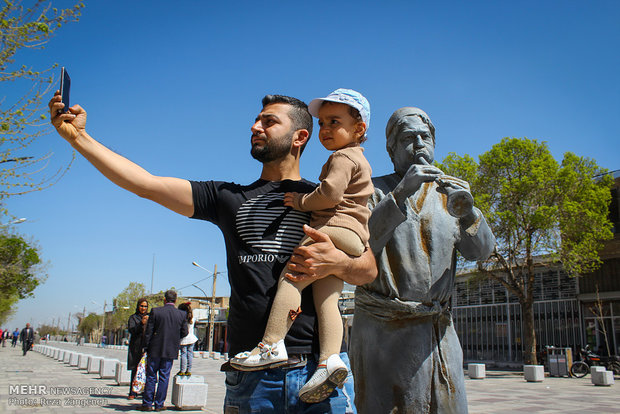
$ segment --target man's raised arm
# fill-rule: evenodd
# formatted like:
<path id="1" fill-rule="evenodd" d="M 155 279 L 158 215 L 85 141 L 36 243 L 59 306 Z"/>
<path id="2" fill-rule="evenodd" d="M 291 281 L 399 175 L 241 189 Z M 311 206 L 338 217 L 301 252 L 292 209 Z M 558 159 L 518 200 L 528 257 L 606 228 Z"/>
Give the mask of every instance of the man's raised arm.
<path id="1" fill-rule="evenodd" d="M 58 91 L 49 103 L 51 121 L 57 132 L 106 177 L 119 186 L 141 197 L 154 201 L 171 210 L 188 217 L 194 215 L 194 209 L 190 181 L 171 177 L 154 176 L 138 165 L 112 151 L 98 142 L 85 131 L 87 114 L 85 110 L 78 105 L 71 107 L 67 113 L 58 113 L 60 109 L 65 108 Z"/>

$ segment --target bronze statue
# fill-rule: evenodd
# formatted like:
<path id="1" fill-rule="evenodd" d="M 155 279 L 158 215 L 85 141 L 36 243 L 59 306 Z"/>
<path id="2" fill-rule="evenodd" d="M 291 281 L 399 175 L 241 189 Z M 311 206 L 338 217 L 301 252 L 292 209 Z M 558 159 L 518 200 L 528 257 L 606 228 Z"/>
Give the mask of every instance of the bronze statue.
<path id="1" fill-rule="evenodd" d="M 435 129 L 427 114 L 418 108 L 404 107 L 393 113 L 386 127 L 387 149 L 395 168 L 395 173 L 373 179 L 375 193 L 368 202 L 373 211 L 369 223 L 371 248 L 377 259 L 378 277 L 371 283 L 357 287 L 355 312 L 351 339 L 350 354 L 355 381 L 355 403 L 360 414 L 381 413 L 467 413 L 467 406 L 461 348 L 449 310 L 449 302 L 454 284 L 457 250 L 468 260 L 486 259 L 493 251 L 495 239 L 480 211 L 474 207 L 468 184 L 460 179 L 448 176 L 434 166 Z"/>

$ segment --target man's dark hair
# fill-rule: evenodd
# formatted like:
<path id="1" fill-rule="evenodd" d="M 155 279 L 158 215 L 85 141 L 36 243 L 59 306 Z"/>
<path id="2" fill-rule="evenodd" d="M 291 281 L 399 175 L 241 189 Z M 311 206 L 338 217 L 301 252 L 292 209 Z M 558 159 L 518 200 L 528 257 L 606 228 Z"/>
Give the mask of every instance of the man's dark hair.
<path id="1" fill-rule="evenodd" d="M 165 303 L 175 303 L 177 298 L 177 293 L 173 290 L 167 290 L 164 295 Z"/>
<path id="2" fill-rule="evenodd" d="M 292 122 L 292 125 L 295 131 L 297 130 L 304 129 L 308 131 L 308 139 L 305 144 L 301 147 L 300 154 L 304 152 L 303 151 L 312 134 L 313 126 L 313 122 L 312 117 L 308 110 L 308 106 L 302 101 L 296 98 L 282 95 L 266 95 L 262 100 L 263 108 L 271 104 L 282 103 L 290 105 L 291 107 L 288 114 Z"/>

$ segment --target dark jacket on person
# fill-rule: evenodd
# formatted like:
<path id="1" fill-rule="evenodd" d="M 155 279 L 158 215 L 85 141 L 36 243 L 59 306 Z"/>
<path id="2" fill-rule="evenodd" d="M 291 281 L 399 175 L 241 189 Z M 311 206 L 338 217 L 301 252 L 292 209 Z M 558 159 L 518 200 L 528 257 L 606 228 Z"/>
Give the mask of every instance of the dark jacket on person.
<path id="1" fill-rule="evenodd" d="M 28 343 L 32 344 L 34 341 L 34 330 L 31 326 L 30 328 L 23 328 L 20 334 L 20 340 L 23 344 Z"/>
<path id="2" fill-rule="evenodd" d="M 150 313 L 145 334 L 145 341 L 148 355 L 151 357 L 171 359 L 177 359 L 180 345 L 180 340 L 188 334 L 188 327 L 187 323 L 186 312 L 176 308 L 173 303 L 168 303 L 161 307 L 153 308 Z"/>
<path id="3" fill-rule="evenodd" d="M 146 326 L 142 324 L 142 315 L 138 313 L 133 313 L 128 320 L 128 330 L 131 335 L 128 348 L 127 369 L 132 370 L 136 368 L 142 356 L 145 345 L 144 333 Z"/>

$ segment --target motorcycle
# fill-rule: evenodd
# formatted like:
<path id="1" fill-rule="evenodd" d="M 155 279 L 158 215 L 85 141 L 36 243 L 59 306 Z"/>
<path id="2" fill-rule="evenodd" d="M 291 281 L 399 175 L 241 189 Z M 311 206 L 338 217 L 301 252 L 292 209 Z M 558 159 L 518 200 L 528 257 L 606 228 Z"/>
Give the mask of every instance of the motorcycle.
<path id="1" fill-rule="evenodd" d="M 584 377 L 589 373 L 592 366 L 604 366 L 606 370 L 613 372 L 614 377 L 620 376 L 620 357 L 613 355 L 615 356 L 604 357 L 596 354 L 591 351 L 587 344 L 585 349 L 581 347 L 578 353 L 581 359 L 573 363 L 570 368 L 570 372 L 573 377 L 580 378 Z"/>

